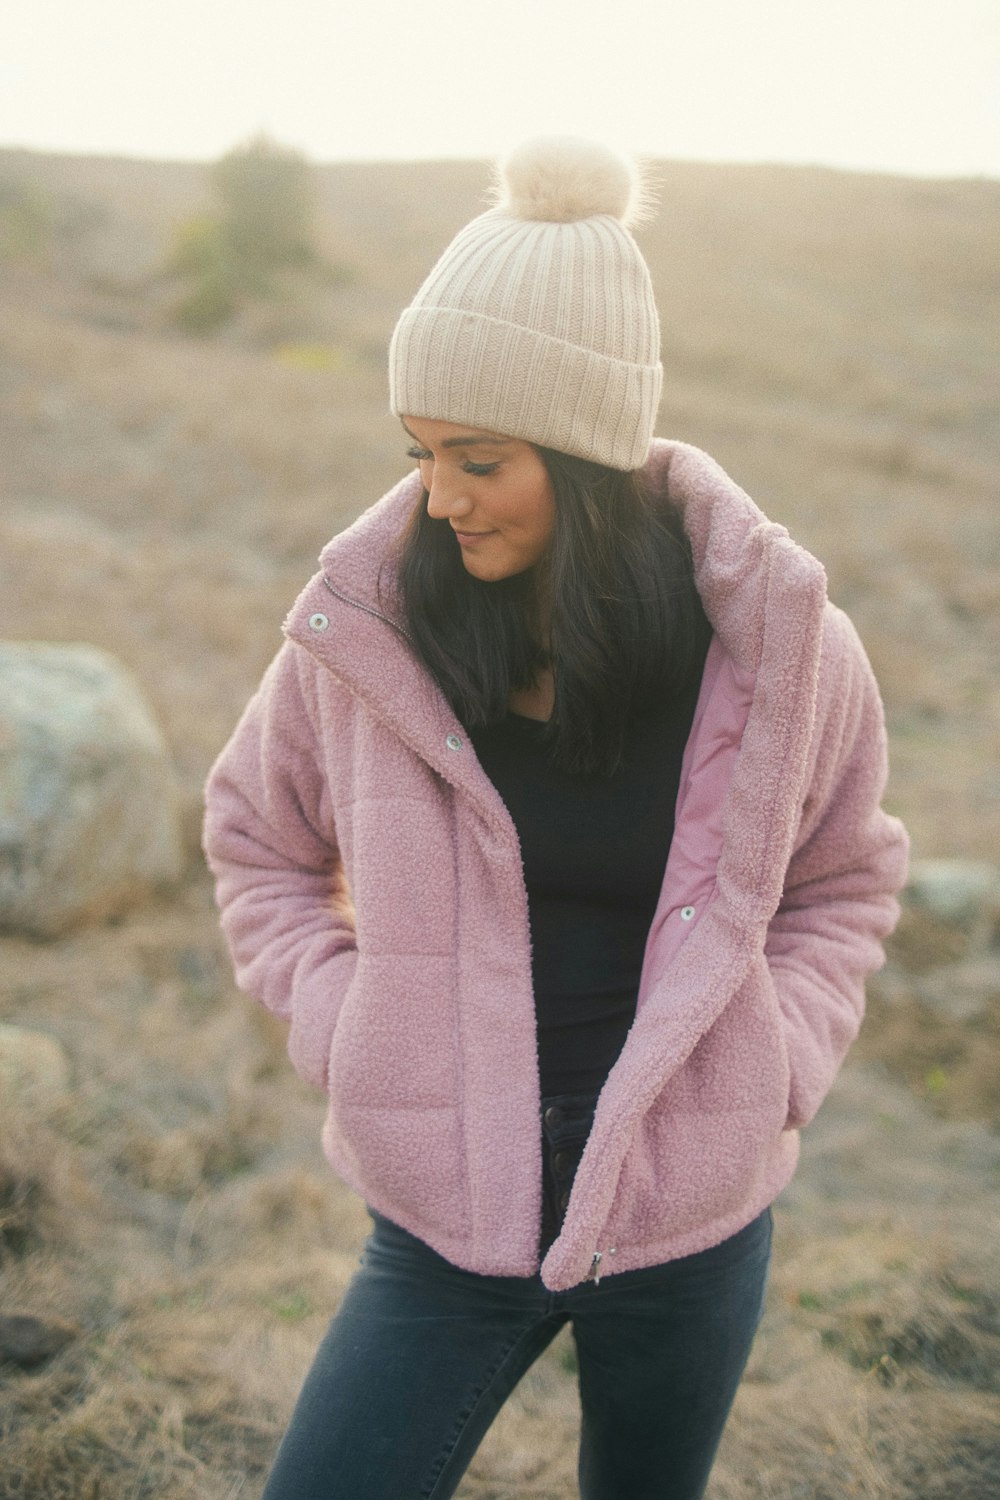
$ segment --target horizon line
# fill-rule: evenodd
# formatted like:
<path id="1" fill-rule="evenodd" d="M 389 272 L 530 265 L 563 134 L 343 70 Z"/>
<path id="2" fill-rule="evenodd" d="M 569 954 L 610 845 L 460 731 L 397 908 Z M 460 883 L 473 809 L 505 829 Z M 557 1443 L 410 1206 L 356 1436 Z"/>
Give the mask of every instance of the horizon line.
<path id="1" fill-rule="evenodd" d="M 116 161 L 155 166 L 209 167 L 231 151 L 263 134 L 277 143 L 300 152 L 313 167 L 388 166 L 413 166 L 494 163 L 496 154 L 434 153 L 423 155 L 353 155 L 318 157 L 291 142 L 282 141 L 266 132 L 253 132 L 215 155 L 158 155 L 128 150 L 42 146 L 0 140 L 0 153 L 67 158 L 75 160 Z M 937 171 L 912 167 L 847 164 L 804 158 L 731 158 L 716 156 L 661 155 L 655 152 L 637 151 L 633 155 L 649 163 L 704 167 L 817 171 L 842 175 L 897 178 L 916 181 L 961 183 L 975 182 L 1000 183 L 1000 170 Z"/>

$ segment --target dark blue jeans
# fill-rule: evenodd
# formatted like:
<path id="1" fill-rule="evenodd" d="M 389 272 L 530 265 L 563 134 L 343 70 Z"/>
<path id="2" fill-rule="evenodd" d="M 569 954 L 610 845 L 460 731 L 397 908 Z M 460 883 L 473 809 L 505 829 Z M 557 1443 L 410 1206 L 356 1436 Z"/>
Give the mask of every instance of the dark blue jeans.
<path id="1" fill-rule="evenodd" d="M 582 1500 L 694 1500 L 702 1494 L 761 1314 L 770 1252 L 771 1215 L 769 1210 L 724 1243 L 683 1259 L 613 1276 L 554 1294 L 538 1278 L 482 1276 L 456 1268 L 410 1234 L 377 1214 L 361 1262 L 313 1363 L 265 1490 L 264 1500 L 444 1500 L 453 1495 L 480 1442 L 511 1391 L 565 1323 L 571 1322 L 577 1351 L 582 1417 L 578 1476 Z"/>

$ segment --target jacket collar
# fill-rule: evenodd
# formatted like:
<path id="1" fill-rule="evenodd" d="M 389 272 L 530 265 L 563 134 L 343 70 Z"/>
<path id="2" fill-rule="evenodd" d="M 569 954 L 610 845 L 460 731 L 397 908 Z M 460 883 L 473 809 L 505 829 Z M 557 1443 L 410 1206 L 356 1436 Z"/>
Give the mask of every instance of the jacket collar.
<path id="1" fill-rule="evenodd" d="M 395 558 L 408 520 L 423 491 L 418 473 L 410 474 L 327 545 L 320 557 L 321 568 L 299 596 L 284 624 L 285 635 L 305 648 L 449 783 L 470 795 L 501 835 L 517 849 L 516 833 L 505 805 L 473 753 L 465 729 L 412 650 L 405 628 L 398 592 Z"/>
<path id="2" fill-rule="evenodd" d="M 418 471 L 414 471 L 399 482 L 379 501 L 365 511 L 347 528 L 329 542 L 320 555 L 320 569 L 329 586 L 349 601 L 375 611 L 405 635 L 397 585 L 396 557 L 409 519 L 422 494 L 422 485 Z"/>
<path id="3" fill-rule="evenodd" d="M 688 444 L 655 439 L 644 474 L 654 493 L 679 506 L 692 546 L 696 583 L 711 624 L 726 651 L 742 669 L 755 669 L 765 641 L 767 611 L 776 588 L 788 603 L 798 598 L 808 613 L 825 601 L 826 577 L 819 561 L 791 539 L 785 527 L 768 519 L 748 496 L 708 454 Z M 319 559 L 326 584 L 346 601 L 373 611 L 405 635 L 396 585 L 394 555 L 422 488 L 418 473 L 408 475 L 327 545 Z"/>
<path id="4" fill-rule="evenodd" d="M 766 690 L 767 735 L 772 751 L 781 743 L 784 804 L 796 804 L 802 787 L 813 720 L 826 580 L 822 565 L 790 537 L 785 527 L 770 521 L 714 460 L 695 446 L 656 439 L 644 474 L 653 492 L 681 509 L 692 548 L 696 585 L 719 643 L 741 676 Z M 448 780 L 475 793 L 497 819 L 504 822 L 502 804 L 473 756 L 450 751 L 448 736 L 466 737 L 442 694 L 430 684 L 406 637 L 397 588 L 394 559 L 409 517 L 421 496 L 420 476 L 414 471 L 328 544 L 320 558 L 321 567 L 289 614 L 284 629 L 374 709 Z M 317 631 L 309 623 L 318 614 L 328 619 L 328 628 Z"/>
<path id="5" fill-rule="evenodd" d="M 826 575 L 820 562 L 792 539 L 784 526 L 769 520 L 745 492 L 704 451 L 680 442 L 655 442 L 646 473 L 654 492 L 665 496 L 681 509 L 692 550 L 696 585 L 711 624 L 724 649 L 741 671 L 756 672 L 768 641 L 769 616 L 779 609 L 776 627 L 780 630 L 785 610 L 802 621 L 820 616 L 826 599 Z"/>
<path id="6" fill-rule="evenodd" d="M 770 521 L 714 461 L 698 449 L 674 443 L 654 453 L 653 464 L 663 464 L 666 492 L 681 507 L 692 546 L 696 583 L 737 689 L 750 703 L 726 804 L 727 824 L 739 835 L 727 838 L 716 876 L 735 926 L 745 930 L 766 925 L 779 903 L 806 792 L 817 702 L 824 620 L 827 608 L 826 577 L 822 564 L 789 537 L 786 527 Z"/>

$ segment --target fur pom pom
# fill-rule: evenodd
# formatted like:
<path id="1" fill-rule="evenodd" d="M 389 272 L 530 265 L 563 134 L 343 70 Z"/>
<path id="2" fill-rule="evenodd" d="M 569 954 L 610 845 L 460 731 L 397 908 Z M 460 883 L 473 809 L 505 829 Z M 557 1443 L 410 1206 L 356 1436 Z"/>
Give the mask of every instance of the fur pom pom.
<path id="1" fill-rule="evenodd" d="M 637 168 L 604 145 L 577 138 L 555 137 L 528 141 L 517 148 L 497 170 L 497 207 L 514 218 L 565 223 L 603 214 L 619 219 L 625 225 L 634 224 L 645 214 L 646 204 Z"/>

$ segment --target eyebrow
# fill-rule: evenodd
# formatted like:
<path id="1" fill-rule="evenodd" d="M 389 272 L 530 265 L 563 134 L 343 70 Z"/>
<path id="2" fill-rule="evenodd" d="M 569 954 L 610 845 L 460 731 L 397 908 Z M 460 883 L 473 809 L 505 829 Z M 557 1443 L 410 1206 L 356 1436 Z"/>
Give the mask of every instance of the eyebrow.
<path id="1" fill-rule="evenodd" d="M 512 443 L 512 439 L 482 432 L 473 432 L 445 440 L 440 446 L 445 449 L 450 449 L 461 447 L 482 445 L 503 446 Z M 420 446 L 420 441 L 404 423 L 404 431 Z"/>

